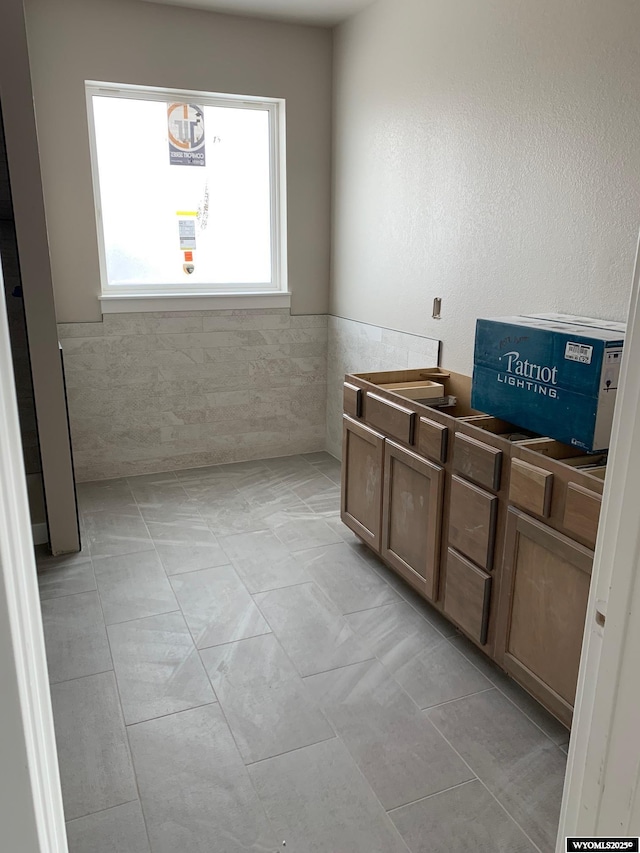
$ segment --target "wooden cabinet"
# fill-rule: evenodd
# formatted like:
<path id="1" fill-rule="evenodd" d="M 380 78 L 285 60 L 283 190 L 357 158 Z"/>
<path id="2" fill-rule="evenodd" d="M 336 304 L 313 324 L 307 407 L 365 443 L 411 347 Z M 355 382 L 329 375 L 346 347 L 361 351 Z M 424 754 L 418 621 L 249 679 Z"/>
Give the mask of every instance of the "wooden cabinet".
<path id="1" fill-rule="evenodd" d="M 387 564 L 564 723 L 570 725 L 578 671 L 603 484 L 604 458 L 590 456 L 545 437 L 528 437 L 514 425 L 470 409 L 469 379 L 436 368 L 351 375 L 345 377 L 342 520 Z M 403 397 L 401 388 L 391 389 L 390 384 L 415 383 L 429 378 L 443 385 L 448 405 L 438 408 L 425 400 Z"/>
<path id="2" fill-rule="evenodd" d="M 496 649 L 498 662 L 567 725 L 571 722 L 583 636 L 593 557 L 593 552 L 555 530 L 511 507 L 508 511 L 498 634 L 500 641 Z"/>
<path id="3" fill-rule="evenodd" d="M 437 599 L 438 570 L 440 550 L 444 472 L 442 468 L 387 440 L 385 444 L 382 537 L 381 555 L 391 566 L 415 586 L 418 581 L 428 599 Z"/>
<path id="4" fill-rule="evenodd" d="M 341 520 L 375 551 L 379 553 L 381 544 L 382 486 L 384 459 L 384 436 L 344 415 L 343 420 L 343 454 L 341 500 Z"/>

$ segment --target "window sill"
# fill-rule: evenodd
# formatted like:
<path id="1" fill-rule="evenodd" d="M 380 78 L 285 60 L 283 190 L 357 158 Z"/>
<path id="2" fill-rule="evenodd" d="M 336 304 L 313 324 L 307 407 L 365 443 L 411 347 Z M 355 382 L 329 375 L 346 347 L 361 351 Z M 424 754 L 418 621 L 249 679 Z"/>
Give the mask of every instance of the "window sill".
<path id="1" fill-rule="evenodd" d="M 289 308 L 291 303 L 291 292 L 272 291 L 270 292 L 202 294 L 159 295 L 102 295 L 100 298 L 102 314 L 119 313 L 187 311 L 238 309 L 271 308 Z"/>

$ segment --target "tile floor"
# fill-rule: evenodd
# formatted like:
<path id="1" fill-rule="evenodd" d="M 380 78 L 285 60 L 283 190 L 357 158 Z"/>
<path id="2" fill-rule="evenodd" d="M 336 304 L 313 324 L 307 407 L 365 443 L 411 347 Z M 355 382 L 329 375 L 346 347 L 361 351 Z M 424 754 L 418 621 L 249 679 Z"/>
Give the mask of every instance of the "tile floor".
<path id="1" fill-rule="evenodd" d="M 358 542 L 339 521 L 339 464 L 325 453 L 79 485 L 84 551 L 70 558 L 39 558 L 41 596 L 70 852 L 75 853 L 396 853 L 550 853 L 553 849 L 563 784 L 567 732 Z"/>

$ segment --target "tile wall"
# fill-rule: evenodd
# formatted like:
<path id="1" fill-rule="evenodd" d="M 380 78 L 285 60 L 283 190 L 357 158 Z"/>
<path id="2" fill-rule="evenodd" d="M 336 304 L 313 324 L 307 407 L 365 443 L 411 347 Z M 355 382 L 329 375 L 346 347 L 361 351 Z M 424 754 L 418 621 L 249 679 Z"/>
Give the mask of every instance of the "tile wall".
<path id="1" fill-rule="evenodd" d="M 395 331 L 329 315 L 328 324 L 327 394 L 327 440 L 326 449 L 337 458 L 341 458 L 342 432 L 342 413 L 343 409 L 342 390 L 344 375 L 348 373 L 384 370 L 407 369 L 439 366 L 440 341 L 433 339 Z"/>
<path id="2" fill-rule="evenodd" d="M 327 315 L 291 316 L 286 308 L 160 313 L 108 314 L 101 323 L 59 324 L 59 335 L 64 354 L 76 474 L 79 482 L 237 461 L 317 451 L 325 449 L 326 413 Z"/>
<path id="3" fill-rule="evenodd" d="M 107 314 L 101 323 L 59 324 L 59 334 L 64 354 L 77 480 L 85 481 L 324 450 L 339 458 L 341 451 L 342 381 L 346 372 L 437 366 L 441 342 L 328 315 L 291 316 L 287 309 L 248 309 L 241 310 L 119 314 Z"/>

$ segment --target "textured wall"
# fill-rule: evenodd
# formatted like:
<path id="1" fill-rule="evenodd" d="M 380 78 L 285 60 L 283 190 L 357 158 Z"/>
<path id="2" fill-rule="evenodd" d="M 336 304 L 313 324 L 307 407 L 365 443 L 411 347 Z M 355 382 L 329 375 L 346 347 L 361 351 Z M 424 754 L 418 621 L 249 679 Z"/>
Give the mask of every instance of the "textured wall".
<path id="1" fill-rule="evenodd" d="M 327 336 L 327 315 L 292 317 L 286 309 L 104 315 L 104 322 L 58 325 L 64 353 L 76 474 L 79 481 L 93 480 L 321 450 L 325 449 Z"/>
<path id="2" fill-rule="evenodd" d="M 287 101 L 288 239 L 289 281 L 294 314 L 326 313 L 328 305 L 329 275 L 332 39 L 330 29 L 284 24 L 126 0 L 26 0 L 30 53 L 58 322 L 96 321 L 100 319 L 98 256 L 88 138 L 84 80 L 93 80 L 283 98 Z"/>
<path id="3" fill-rule="evenodd" d="M 640 111 L 638 107 L 638 70 L 640 66 L 640 10 L 636 0 L 381 0 L 338 29 L 335 42 L 334 250 L 331 313 L 443 339 L 443 366 L 470 373 L 475 318 L 519 312 L 562 311 L 619 319 L 626 315 L 640 215 Z M 432 299 L 443 297 L 443 321 L 431 321 Z"/>
<path id="4" fill-rule="evenodd" d="M 440 341 L 330 316 L 328 322 L 327 401 L 327 450 L 337 458 L 341 458 L 342 437 L 343 383 L 345 374 L 372 371 L 434 367 L 439 365 Z"/>

